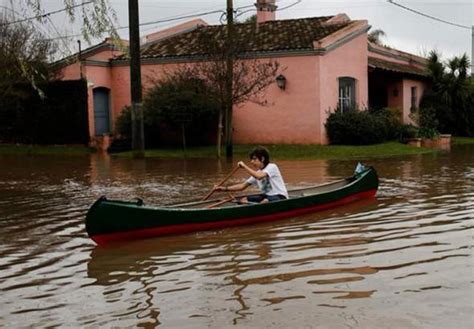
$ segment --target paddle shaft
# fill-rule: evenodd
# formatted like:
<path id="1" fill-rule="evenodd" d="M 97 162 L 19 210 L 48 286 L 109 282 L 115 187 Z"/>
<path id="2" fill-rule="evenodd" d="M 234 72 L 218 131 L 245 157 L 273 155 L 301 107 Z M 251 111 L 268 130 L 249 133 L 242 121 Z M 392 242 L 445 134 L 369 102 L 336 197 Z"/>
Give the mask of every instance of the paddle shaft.
<path id="1" fill-rule="evenodd" d="M 228 175 L 220 182 L 215 186 L 218 187 L 225 183 L 230 177 L 232 177 L 239 168 L 238 166 L 234 168 L 229 175 Z M 214 187 L 202 200 L 203 201 L 207 200 L 215 191 Z"/>
<path id="2" fill-rule="evenodd" d="M 223 200 L 212 204 L 205 207 L 209 209 L 226 203 L 231 202 L 235 199 L 233 197 L 229 197 L 231 198 L 225 199 Z"/>

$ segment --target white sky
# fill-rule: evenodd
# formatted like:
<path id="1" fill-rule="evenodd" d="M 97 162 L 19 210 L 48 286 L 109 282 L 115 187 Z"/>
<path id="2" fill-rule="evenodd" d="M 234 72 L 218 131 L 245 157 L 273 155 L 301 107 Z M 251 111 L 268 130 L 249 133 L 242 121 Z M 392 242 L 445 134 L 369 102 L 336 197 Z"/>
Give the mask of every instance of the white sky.
<path id="1" fill-rule="evenodd" d="M 278 7 L 283 8 L 296 3 L 293 7 L 277 11 L 277 19 L 283 19 L 334 15 L 338 13 L 345 13 L 352 19 L 366 19 L 374 29 L 382 29 L 388 35 L 381 40 L 386 45 L 418 55 L 422 55 L 433 49 L 440 51 L 444 59 L 465 53 L 471 58 L 472 37 L 470 29 L 453 26 L 410 12 L 391 4 L 386 0 L 334 0 L 330 1 L 308 0 L 303 0 L 299 3 L 295 0 L 277 0 Z M 182 16 L 217 10 L 225 10 L 226 0 L 139 0 L 141 23 L 157 21 Z M 393 0 L 398 3 L 437 18 L 468 27 L 473 26 L 474 9 L 473 0 Z M 50 16 L 54 26 L 50 22 L 39 28 L 52 37 L 60 35 L 74 35 L 80 32 L 78 22 L 71 24 L 66 17 L 65 12 Z M 116 12 L 119 26 L 128 26 L 128 0 L 109 0 Z M 234 0 L 234 8 L 245 7 L 238 12 L 244 12 L 238 19 L 242 20 L 255 13 L 254 0 Z M 141 34 L 145 35 L 186 21 L 193 18 L 188 18 L 182 20 L 145 26 L 141 28 Z M 64 0 L 42 0 L 45 11 L 53 11 L 64 7 Z M 219 24 L 220 13 L 200 17 L 211 24 Z M 17 0 L 0 0 L 0 4 L 20 10 Z M 71 53 L 77 51 L 77 37 L 67 45 Z M 118 31 L 124 39 L 128 39 L 128 29 Z M 83 45 L 84 50 L 88 45 Z"/>

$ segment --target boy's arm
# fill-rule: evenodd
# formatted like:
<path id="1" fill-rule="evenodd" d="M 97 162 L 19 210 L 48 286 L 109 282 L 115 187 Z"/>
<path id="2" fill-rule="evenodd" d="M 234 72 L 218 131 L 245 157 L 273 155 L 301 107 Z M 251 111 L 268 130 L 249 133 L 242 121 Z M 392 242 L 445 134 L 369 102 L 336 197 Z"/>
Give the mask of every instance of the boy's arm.
<path id="1" fill-rule="evenodd" d="M 251 185 L 247 182 L 243 182 L 243 183 L 227 186 L 218 186 L 214 188 L 217 191 L 241 191 L 247 188 L 247 187 Z"/>
<path id="2" fill-rule="evenodd" d="M 239 167 L 245 169 L 250 175 L 259 180 L 267 176 L 267 173 L 263 171 L 256 171 L 251 168 L 244 163 L 243 161 L 239 161 L 238 164 Z"/>

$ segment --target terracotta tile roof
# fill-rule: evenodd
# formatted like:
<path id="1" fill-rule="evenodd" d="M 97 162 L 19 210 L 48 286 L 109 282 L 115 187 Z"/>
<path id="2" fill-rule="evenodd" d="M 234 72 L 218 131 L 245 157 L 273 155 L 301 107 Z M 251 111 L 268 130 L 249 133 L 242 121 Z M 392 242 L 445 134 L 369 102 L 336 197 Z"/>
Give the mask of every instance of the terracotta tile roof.
<path id="1" fill-rule="evenodd" d="M 241 45 L 242 53 L 255 52 L 266 52 L 296 50 L 309 50 L 313 49 L 313 42 L 321 39 L 335 32 L 351 23 L 350 21 L 345 23 L 333 24 L 326 24 L 324 23 L 334 16 L 269 21 L 264 23 L 260 23 L 257 28 L 255 24 L 235 24 L 235 42 Z M 222 44 L 226 32 L 225 25 L 218 25 L 214 26 L 204 26 L 188 33 L 185 33 L 156 43 L 142 49 L 142 58 L 186 56 L 200 56 L 209 54 L 209 48 L 205 49 L 201 44 L 200 40 L 217 40 Z"/>
<path id="2" fill-rule="evenodd" d="M 405 64 L 389 62 L 378 58 L 369 57 L 368 60 L 369 67 L 373 67 L 378 69 L 400 73 L 409 74 L 420 76 L 428 77 L 429 75 L 428 71 L 423 69 L 418 66 L 410 65 L 409 63 Z"/>

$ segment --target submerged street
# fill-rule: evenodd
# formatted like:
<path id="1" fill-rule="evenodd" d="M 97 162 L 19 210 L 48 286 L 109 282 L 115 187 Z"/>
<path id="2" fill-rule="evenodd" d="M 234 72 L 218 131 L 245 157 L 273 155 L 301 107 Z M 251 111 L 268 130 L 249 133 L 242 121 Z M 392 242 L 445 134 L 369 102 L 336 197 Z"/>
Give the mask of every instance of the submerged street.
<path id="1" fill-rule="evenodd" d="M 84 225 L 85 214 L 92 203 L 102 195 L 115 199 L 142 198 L 146 204 L 161 204 L 204 197 L 211 187 L 230 172 L 235 164 L 209 159 L 166 160 L 160 159 L 130 160 L 99 154 L 71 156 L 0 155 L 0 305 L 0 323 L 13 327 L 134 327 L 221 328 L 225 327 L 362 328 L 470 328 L 474 322 L 473 239 L 474 215 L 474 145 L 458 145 L 447 151 L 431 154 L 360 160 L 365 164 L 375 166 L 380 178 L 380 187 L 376 198 L 317 213 L 269 223 L 97 247 L 87 236 Z M 357 161 L 276 161 L 289 188 L 314 185 L 345 177 L 352 173 Z M 230 182 L 240 182 L 246 175 L 240 170 Z"/>

